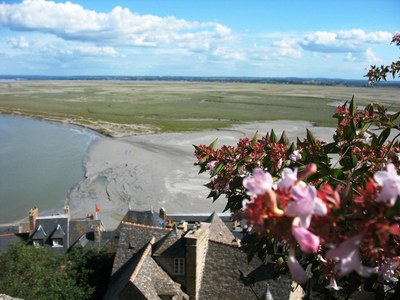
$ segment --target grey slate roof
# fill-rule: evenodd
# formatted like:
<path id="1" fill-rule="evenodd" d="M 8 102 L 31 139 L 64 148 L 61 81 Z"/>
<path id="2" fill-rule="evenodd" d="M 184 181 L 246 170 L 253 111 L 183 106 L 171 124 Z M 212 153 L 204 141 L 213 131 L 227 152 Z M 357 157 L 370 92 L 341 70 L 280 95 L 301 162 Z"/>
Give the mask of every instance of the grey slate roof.
<path id="1" fill-rule="evenodd" d="M 48 247 L 52 247 L 54 238 L 63 238 L 62 246 L 53 248 L 55 251 L 64 252 L 69 248 L 68 234 L 69 232 L 69 217 L 66 213 L 62 215 L 44 216 L 36 218 L 36 231 L 34 231 L 30 238 L 33 239 L 42 239 L 44 246 Z M 66 234 L 62 236 L 61 230 Z M 53 233 L 55 236 L 53 237 Z"/>
<path id="2" fill-rule="evenodd" d="M 74 244 L 73 247 L 80 248 L 84 248 L 90 241 L 87 237 L 87 235 L 86 234 L 82 235 Z"/>
<path id="3" fill-rule="evenodd" d="M 105 300 L 110 299 L 116 299 L 120 298 L 122 292 L 130 283 L 130 279 L 134 271 L 139 263 L 141 258 L 146 250 L 147 246 L 143 246 L 138 252 L 127 259 L 125 263 L 121 265 L 116 272 L 112 275 L 110 280 L 109 287 L 105 296 L 104 297 Z M 136 294 L 139 291 L 135 291 Z"/>
<path id="4" fill-rule="evenodd" d="M 113 274 L 121 267 L 149 241 L 153 236 L 156 242 L 166 235 L 172 229 L 168 229 L 159 227 L 149 226 L 138 224 L 126 222 L 121 222 L 119 240 L 118 248 L 115 256 L 113 268 L 112 273 Z"/>
<path id="5" fill-rule="evenodd" d="M 83 219 L 71 219 L 69 222 L 69 244 L 72 245 L 78 241 L 82 236 L 93 232 L 96 226 L 104 227 L 103 226 L 101 220 Z M 93 240 L 93 236 L 92 238 L 88 237 L 89 240 Z"/>
<path id="6" fill-rule="evenodd" d="M 44 230 L 42 225 L 39 225 L 33 234 L 32 233 L 31 239 L 46 239 L 48 235 Z"/>
<path id="7" fill-rule="evenodd" d="M 179 221 L 184 220 L 189 223 L 202 222 L 209 222 L 207 221 L 210 217 L 210 213 L 196 213 L 168 214 L 167 212 L 167 219 L 170 219 L 176 223 L 181 222 Z M 217 214 L 221 219 L 224 222 L 230 222 L 232 218 L 230 213 L 217 213 Z"/>
<path id="8" fill-rule="evenodd" d="M 137 265 L 134 273 L 137 276 L 132 276 L 130 280 L 143 295 L 148 299 L 159 299 L 158 295 L 174 295 L 182 293 L 181 289 L 179 284 L 173 281 L 169 276 L 154 260 L 151 256 L 151 244 L 149 248 L 144 254 L 142 264 Z"/>
<path id="9" fill-rule="evenodd" d="M 166 260 L 178 257 L 188 258 L 186 250 L 186 239 L 180 231 L 133 223 L 121 222 L 119 242 L 112 272 L 113 284 L 110 284 L 110 289 L 115 289 L 116 284 L 120 284 L 120 290 L 124 290 L 127 294 L 121 296 L 132 297 L 136 299 L 160 299 L 160 291 L 175 293 L 180 288 L 176 281 L 181 282 L 185 288 L 187 278 L 182 275 L 178 278 L 171 272 L 169 276 L 166 272 L 170 272 L 164 264 Z M 195 277 L 200 282 L 199 299 L 255 299 L 254 291 L 261 300 L 265 292 L 267 281 L 275 300 L 289 298 L 291 281 L 289 277 L 282 277 L 278 280 L 270 279 L 268 266 L 260 267 L 261 261 L 255 258 L 248 264 L 247 255 L 233 243 L 234 236 L 218 215 L 214 213 L 204 220 L 209 222 L 199 228 L 208 231 L 206 241 L 204 261 L 204 268 Z M 254 279 L 255 272 L 262 272 L 263 276 L 260 282 Z M 149 246 L 148 241 L 154 237 L 153 247 Z M 115 296 L 108 299 L 117 299 Z M 127 279 L 128 274 L 133 274 Z M 144 249 L 148 249 L 145 254 Z"/>
<path id="10" fill-rule="evenodd" d="M 109 288 L 104 298 L 105 299 L 124 299 L 128 296 L 133 299 L 160 299 L 160 295 L 182 295 L 183 293 L 179 284 L 173 281 L 169 276 L 154 260 L 151 256 L 152 251 L 151 250 L 155 239 L 153 238 L 143 247 L 114 274 L 111 279 Z"/>
<path id="11" fill-rule="evenodd" d="M 51 238 L 63 238 L 67 235 L 66 234 L 59 224 L 58 224 L 55 231 L 53 231 L 52 235 L 51 233 Z"/>
<path id="12" fill-rule="evenodd" d="M 174 257 L 185 257 L 184 241 L 181 237 L 182 233 L 181 231 L 174 229 L 169 232 L 160 240 L 154 245 L 153 250 L 153 255 L 156 256 L 161 256 L 159 255 Z"/>
<path id="13" fill-rule="evenodd" d="M 218 215 L 215 212 L 207 218 L 206 222 L 210 223 L 210 227 L 209 240 L 223 243 L 230 244 L 234 241 L 235 241 L 235 237 L 233 234 L 224 223 Z"/>
<path id="14" fill-rule="evenodd" d="M 19 233 L 20 231 L 20 225 L 18 224 L 7 224 L 5 225 L 0 225 L 0 235 L 3 234 L 10 234 Z"/>
<path id="15" fill-rule="evenodd" d="M 162 226 L 164 222 L 160 217 L 158 213 L 151 210 L 147 211 L 128 211 L 126 215 L 124 217 L 122 221 L 139 224 L 151 226 L 153 226 L 164 227 Z"/>
<path id="16" fill-rule="evenodd" d="M 250 273 L 254 269 L 260 266 L 261 261 L 255 258 L 248 264 L 246 253 L 237 247 L 219 243 L 217 242 L 209 241 L 202 281 L 199 293 L 199 299 L 255 299 L 254 294 L 244 277 Z M 291 279 L 287 276 L 283 277 L 278 280 L 268 280 L 270 289 L 275 300 L 280 299 L 289 299 Z M 256 282 L 252 286 L 254 292 L 258 295 L 259 299 L 263 299 L 262 296 L 265 292 L 266 285 L 266 281 Z"/>

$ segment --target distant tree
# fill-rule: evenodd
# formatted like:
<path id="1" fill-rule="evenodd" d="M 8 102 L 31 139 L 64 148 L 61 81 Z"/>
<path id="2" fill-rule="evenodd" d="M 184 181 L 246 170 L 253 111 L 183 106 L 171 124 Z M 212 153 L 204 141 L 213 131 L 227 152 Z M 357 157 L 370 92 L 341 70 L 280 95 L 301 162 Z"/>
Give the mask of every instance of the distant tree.
<path id="1" fill-rule="evenodd" d="M 0 291 L 11 296 L 26 299 L 101 299 L 104 294 L 107 287 L 112 265 L 113 254 L 108 251 L 104 250 L 91 249 L 87 251 L 80 249 L 74 250 L 66 255 L 58 254 L 44 248 L 36 248 L 21 242 L 11 246 L 9 250 L 0 254 Z"/>
<path id="2" fill-rule="evenodd" d="M 90 299 L 102 299 L 107 289 L 114 260 L 115 252 L 110 249 L 107 246 L 100 249 L 92 248 L 88 250 L 82 249 L 74 249 L 68 254 L 68 258 L 71 263 L 70 275 L 77 280 L 77 284 L 81 286 L 88 284 L 93 290 Z"/>
<path id="3" fill-rule="evenodd" d="M 1 254 L 0 259 L 1 270 L 0 275 L 0 291 L 11 296 L 26 299 L 89 299 L 94 289 L 87 284 L 77 285 L 77 280 L 71 276 L 73 274 L 71 264 L 67 259 L 67 257 L 53 252 L 43 248 L 36 248 L 22 243 L 18 243 L 11 246 L 9 250 Z"/>
<path id="4" fill-rule="evenodd" d="M 382 80 L 386 80 L 389 73 L 391 74 L 393 78 L 395 78 L 397 74 L 400 78 L 400 58 L 398 61 L 392 62 L 390 66 L 386 65 L 376 66 L 377 65 L 372 65 L 369 70 L 365 77 L 369 77 L 368 78 L 370 82 L 376 82 Z M 393 37 L 391 42 L 393 45 L 393 43 L 400 47 L 400 33 L 396 33 Z"/>

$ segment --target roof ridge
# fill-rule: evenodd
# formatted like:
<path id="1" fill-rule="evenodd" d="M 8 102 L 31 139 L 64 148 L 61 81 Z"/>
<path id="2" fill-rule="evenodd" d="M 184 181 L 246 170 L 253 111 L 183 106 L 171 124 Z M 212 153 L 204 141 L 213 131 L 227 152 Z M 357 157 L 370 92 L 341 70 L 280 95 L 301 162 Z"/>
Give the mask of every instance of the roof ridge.
<path id="1" fill-rule="evenodd" d="M 132 222 L 122 221 L 121 222 L 122 224 L 131 226 L 144 227 L 142 228 L 156 229 L 161 230 L 170 231 L 173 229 L 167 228 L 166 228 L 155 226 L 146 225 Z"/>
<path id="2" fill-rule="evenodd" d="M 229 243 L 231 244 L 223 242 L 209 239 L 209 242 L 214 242 L 212 243 L 220 244 L 233 247 L 234 248 L 239 248 L 241 247 L 237 244 L 239 243 L 233 243 L 235 242 Z"/>
<path id="3" fill-rule="evenodd" d="M 129 280 L 133 283 L 143 264 L 145 259 L 148 255 L 152 248 L 152 246 L 155 242 L 155 238 L 153 236 L 152 238 L 148 243 L 140 259 Z"/>

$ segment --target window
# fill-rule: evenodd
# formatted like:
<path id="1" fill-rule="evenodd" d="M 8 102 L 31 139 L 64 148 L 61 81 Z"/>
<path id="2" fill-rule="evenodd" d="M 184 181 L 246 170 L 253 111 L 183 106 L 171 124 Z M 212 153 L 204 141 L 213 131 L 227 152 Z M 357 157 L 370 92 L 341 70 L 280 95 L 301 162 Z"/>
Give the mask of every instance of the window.
<path id="1" fill-rule="evenodd" d="M 53 244 L 53 247 L 62 247 L 63 245 L 63 239 L 59 238 L 56 238 L 52 240 Z"/>
<path id="2" fill-rule="evenodd" d="M 36 247 L 40 247 L 43 246 L 43 240 L 41 239 L 36 239 L 32 241 L 34 246 Z"/>
<path id="3" fill-rule="evenodd" d="M 185 259 L 183 258 L 174 258 L 174 273 L 177 275 L 184 275 L 185 273 Z"/>

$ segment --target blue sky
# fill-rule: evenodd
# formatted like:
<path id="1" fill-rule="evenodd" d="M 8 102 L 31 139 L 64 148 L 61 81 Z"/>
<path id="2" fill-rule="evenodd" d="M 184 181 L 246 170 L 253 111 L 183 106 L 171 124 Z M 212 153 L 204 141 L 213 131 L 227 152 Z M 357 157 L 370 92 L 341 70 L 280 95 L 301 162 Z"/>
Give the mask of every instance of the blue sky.
<path id="1" fill-rule="evenodd" d="M 314 77 L 362 79 L 370 64 L 388 64 L 399 57 L 399 48 L 389 44 L 393 33 L 400 31 L 400 0 L 337 0 L 333 1 L 271 0 L 170 0 L 104 1 L 73 0 L 69 1 L 26 0 L 22 1 L 0 1 L 0 74 L 59 75 L 134 75 L 209 76 Z"/>

